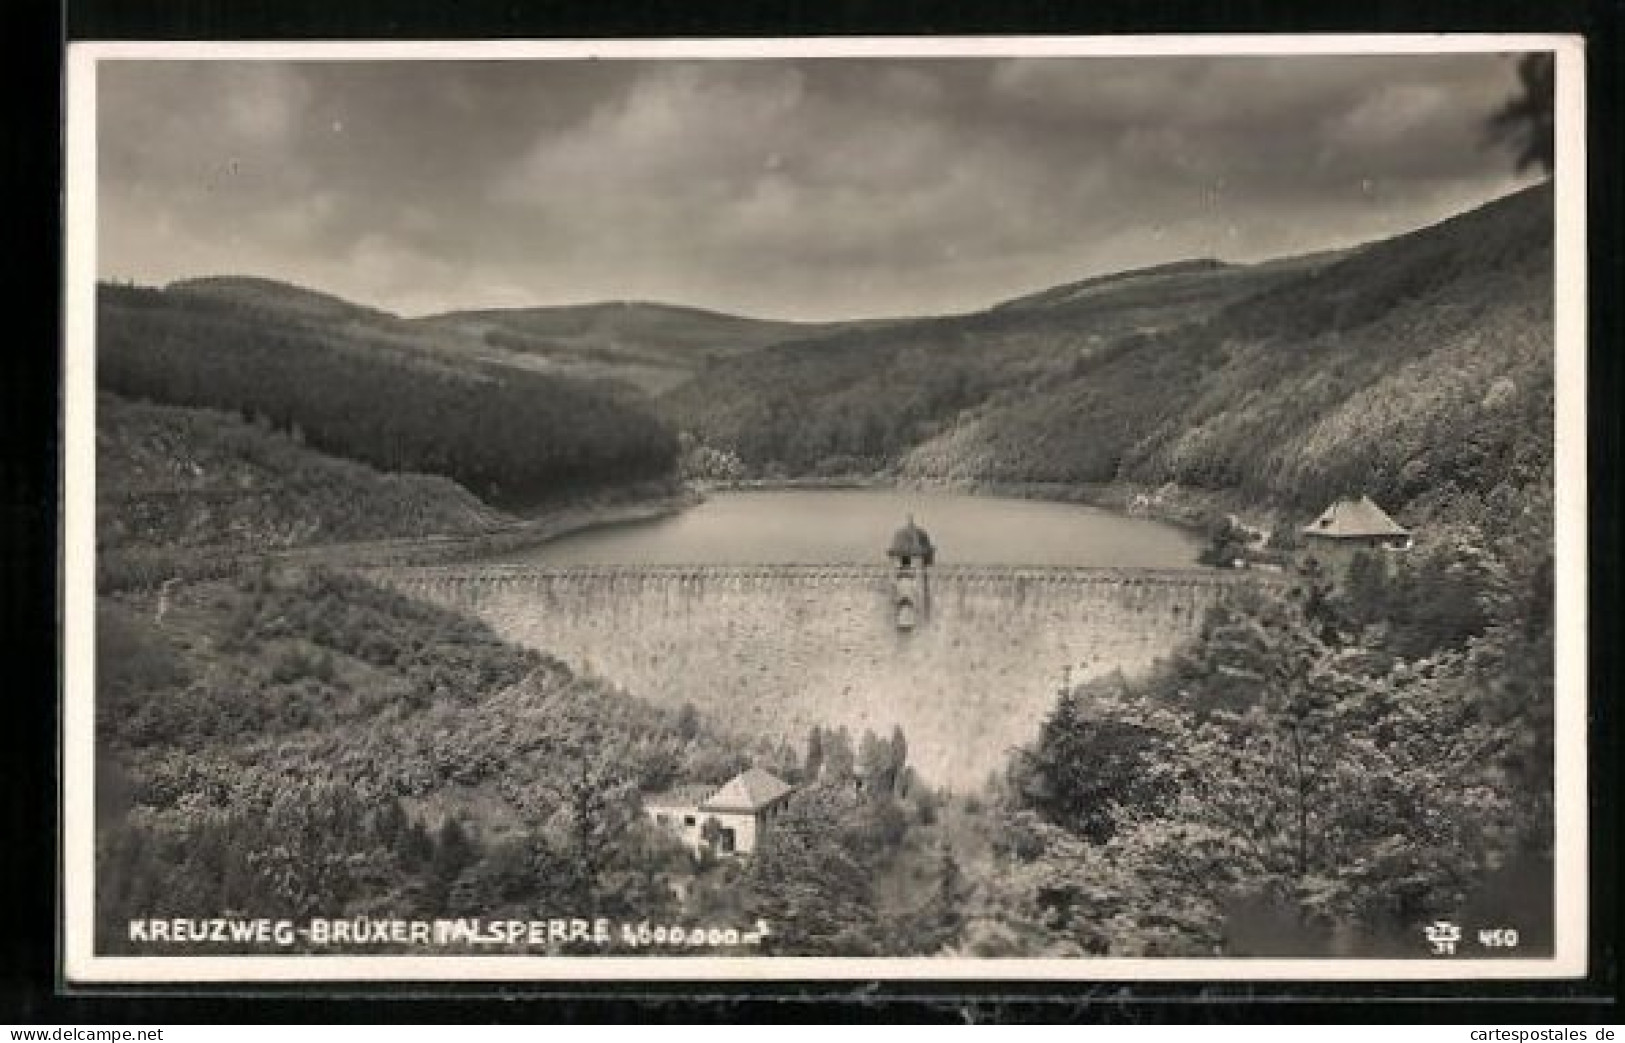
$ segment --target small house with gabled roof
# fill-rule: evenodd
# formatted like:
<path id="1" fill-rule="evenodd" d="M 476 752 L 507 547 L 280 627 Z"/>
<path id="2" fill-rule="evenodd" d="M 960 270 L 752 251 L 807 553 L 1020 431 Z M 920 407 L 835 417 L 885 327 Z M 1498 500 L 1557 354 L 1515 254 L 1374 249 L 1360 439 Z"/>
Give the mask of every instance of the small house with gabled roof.
<path id="1" fill-rule="evenodd" d="M 643 798 L 645 810 L 658 824 L 671 831 L 696 853 L 709 845 L 719 854 L 747 854 L 755 851 L 772 824 L 786 807 L 795 788 L 763 769 L 753 767 L 737 775 L 720 786 L 685 786 Z"/>
<path id="2" fill-rule="evenodd" d="M 1312 522 L 1299 531 L 1312 552 L 1330 551 L 1333 556 L 1343 557 L 1362 549 L 1409 549 L 1412 539 L 1411 533 L 1399 525 L 1368 496 L 1343 499 L 1332 504 Z"/>

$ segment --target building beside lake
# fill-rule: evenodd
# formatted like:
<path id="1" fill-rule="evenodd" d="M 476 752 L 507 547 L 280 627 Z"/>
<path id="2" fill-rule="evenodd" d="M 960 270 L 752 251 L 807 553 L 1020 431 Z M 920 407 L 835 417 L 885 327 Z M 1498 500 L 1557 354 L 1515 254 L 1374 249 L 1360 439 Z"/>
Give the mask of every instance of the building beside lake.
<path id="1" fill-rule="evenodd" d="M 695 853 L 709 847 L 719 854 L 749 854 L 756 850 L 774 822 L 786 807 L 794 788 L 770 772 L 753 767 L 737 775 L 720 786 L 685 786 L 646 797 L 643 802 L 646 812 L 656 823 L 670 831 Z"/>
<path id="2" fill-rule="evenodd" d="M 1335 560 L 1346 560 L 1360 550 L 1404 550 L 1411 546 L 1412 534 L 1397 523 L 1367 495 L 1356 498 L 1343 499 L 1332 504 L 1312 522 L 1300 530 L 1307 549 L 1313 554 Z"/>

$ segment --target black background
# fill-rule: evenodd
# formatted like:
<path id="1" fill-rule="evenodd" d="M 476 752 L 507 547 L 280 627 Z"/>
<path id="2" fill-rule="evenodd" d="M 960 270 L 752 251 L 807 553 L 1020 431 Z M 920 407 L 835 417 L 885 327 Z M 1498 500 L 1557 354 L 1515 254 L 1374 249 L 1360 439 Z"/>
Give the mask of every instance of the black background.
<path id="1" fill-rule="evenodd" d="M 8 0 L 0 9 L 5 99 L 16 111 L 4 125 L 7 186 L 0 256 L 9 307 L 0 354 L 0 607 L 0 1023 L 59 1025 L 110 1023 L 455 1021 L 860 1021 L 1361 1022 L 1510 1024 L 1620 1022 L 1617 882 L 1622 874 L 1618 858 L 1619 648 L 1611 638 L 1620 614 L 1618 490 L 1621 329 L 1619 300 L 1625 289 L 1621 242 L 1621 19 L 1625 0 L 1365 0 L 1359 3 L 1306 0 L 1095 0 L 1087 6 L 1039 1 L 862 3 L 855 0 L 735 3 L 637 0 L 522 3 L 517 0 L 76 0 L 65 7 L 43 0 Z M 1021 984 L 979 983 L 566 986 L 302 986 L 214 989 L 70 989 L 59 980 L 57 715 L 60 691 L 58 564 L 62 74 L 65 41 L 80 39 L 426 39 L 838 35 L 1401 32 L 1568 32 L 1585 36 L 1588 47 L 1590 324 L 1591 973 L 1584 981 L 1484 983 Z"/>

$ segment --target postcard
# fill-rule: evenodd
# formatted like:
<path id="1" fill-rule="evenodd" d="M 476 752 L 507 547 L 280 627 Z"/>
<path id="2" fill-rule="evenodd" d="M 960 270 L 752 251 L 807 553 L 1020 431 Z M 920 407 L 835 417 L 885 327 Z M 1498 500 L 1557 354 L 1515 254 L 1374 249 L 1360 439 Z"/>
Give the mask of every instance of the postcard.
<path id="1" fill-rule="evenodd" d="M 71 44 L 64 437 L 64 972 L 67 982 L 1534 979 L 1586 974 L 1584 50 L 1568 36 L 1324 36 Z"/>

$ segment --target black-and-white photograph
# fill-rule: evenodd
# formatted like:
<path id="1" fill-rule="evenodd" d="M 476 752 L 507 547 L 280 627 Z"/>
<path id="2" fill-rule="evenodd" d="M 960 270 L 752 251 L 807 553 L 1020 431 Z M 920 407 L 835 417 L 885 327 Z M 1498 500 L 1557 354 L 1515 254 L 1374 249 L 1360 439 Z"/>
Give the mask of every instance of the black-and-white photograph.
<path id="1" fill-rule="evenodd" d="M 68 973 L 81 980 L 393 977 L 409 956 L 412 978 L 1253 976 L 1533 977 L 1584 973 L 1584 242 L 1579 50 L 1556 37 L 1375 44 L 937 40 L 406 46 L 76 45 L 70 85 L 66 767 Z"/>

